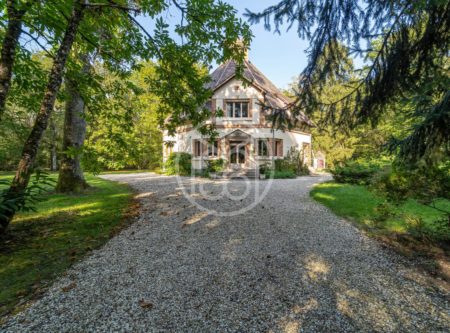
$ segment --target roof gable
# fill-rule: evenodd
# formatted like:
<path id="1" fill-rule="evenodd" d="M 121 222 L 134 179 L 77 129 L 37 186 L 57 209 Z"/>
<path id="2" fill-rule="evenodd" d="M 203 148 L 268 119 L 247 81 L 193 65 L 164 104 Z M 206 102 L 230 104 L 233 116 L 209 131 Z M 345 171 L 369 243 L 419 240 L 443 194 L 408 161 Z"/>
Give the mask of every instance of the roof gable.
<path id="1" fill-rule="evenodd" d="M 243 79 L 265 93 L 266 104 L 275 109 L 283 109 L 292 101 L 279 90 L 259 69 L 248 60 L 244 60 L 243 65 Z M 210 74 L 211 80 L 206 87 L 214 91 L 216 91 L 236 76 L 236 71 L 237 63 L 233 60 L 229 60 L 221 65 Z M 298 119 L 309 125 L 313 125 L 310 121 L 307 116 L 301 113 Z"/>
<path id="2" fill-rule="evenodd" d="M 282 94 L 280 90 L 255 66 L 249 60 L 244 60 L 243 65 L 244 66 L 243 73 L 243 78 L 251 84 L 263 91 L 279 98 L 286 103 L 290 102 L 288 98 Z M 207 87 L 215 91 L 236 76 L 236 71 L 237 65 L 234 60 L 230 60 L 218 67 L 210 76 L 211 80 Z"/>

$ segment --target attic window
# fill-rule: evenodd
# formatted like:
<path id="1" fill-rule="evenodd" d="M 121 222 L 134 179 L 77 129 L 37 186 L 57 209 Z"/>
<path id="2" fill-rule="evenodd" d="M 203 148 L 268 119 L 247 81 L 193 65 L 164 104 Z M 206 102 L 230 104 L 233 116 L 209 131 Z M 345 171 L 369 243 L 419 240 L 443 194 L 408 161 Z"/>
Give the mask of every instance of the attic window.
<path id="1" fill-rule="evenodd" d="M 241 88 L 240 87 L 239 85 L 235 85 L 234 88 L 235 91 L 237 91 Z"/>

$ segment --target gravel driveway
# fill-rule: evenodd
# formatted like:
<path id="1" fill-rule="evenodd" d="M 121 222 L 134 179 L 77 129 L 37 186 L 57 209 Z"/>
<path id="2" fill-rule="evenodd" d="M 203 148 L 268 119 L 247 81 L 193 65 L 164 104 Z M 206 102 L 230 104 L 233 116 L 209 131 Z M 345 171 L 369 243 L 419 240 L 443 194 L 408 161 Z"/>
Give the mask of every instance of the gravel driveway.
<path id="1" fill-rule="evenodd" d="M 143 173 L 103 176 L 109 179 L 130 183 L 139 193 L 143 211 L 138 221 L 73 268 L 50 289 L 43 298 L 5 324 L 1 330 L 9 332 L 296 332 L 408 331 L 413 332 L 448 332 L 450 325 L 449 298 L 427 285 L 425 277 L 405 260 L 363 235 L 352 226 L 309 198 L 308 193 L 312 186 L 327 177 L 303 177 L 293 180 L 278 180 L 261 182 L 192 180 Z M 251 208 L 239 215 L 234 214 L 244 207 Z M 217 213 L 211 214 L 199 207 L 205 207 Z M 183 193 L 183 189 L 190 194 L 189 201 Z"/>

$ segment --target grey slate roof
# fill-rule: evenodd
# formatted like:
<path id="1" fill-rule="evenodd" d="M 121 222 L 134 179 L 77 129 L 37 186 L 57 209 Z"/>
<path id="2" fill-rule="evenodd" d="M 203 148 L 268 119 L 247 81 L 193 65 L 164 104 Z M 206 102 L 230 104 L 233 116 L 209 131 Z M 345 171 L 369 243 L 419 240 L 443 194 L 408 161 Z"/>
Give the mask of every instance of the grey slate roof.
<path id="1" fill-rule="evenodd" d="M 273 108 L 284 108 L 292 101 L 279 90 L 259 69 L 248 60 L 244 60 L 243 78 L 266 93 L 266 102 Z M 233 59 L 222 64 L 210 74 L 211 80 L 207 86 L 209 88 L 214 91 L 218 89 L 231 79 L 236 76 L 236 68 L 237 64 Z M 311 121 L 302 113 L 299 118 L 307 124 L 312 125 Z"/>

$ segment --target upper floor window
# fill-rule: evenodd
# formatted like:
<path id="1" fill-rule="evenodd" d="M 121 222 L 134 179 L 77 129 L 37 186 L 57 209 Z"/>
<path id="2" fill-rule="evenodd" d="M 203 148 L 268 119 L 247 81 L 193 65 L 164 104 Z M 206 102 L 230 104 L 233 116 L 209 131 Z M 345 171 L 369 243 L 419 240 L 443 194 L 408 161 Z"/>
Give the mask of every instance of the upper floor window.
<path id="1" fill-rule="evenodd" d="M 227 101 L 226 104 L 226 116 L 230 118 L 248 118 L 249 116 L 249 102 L 247 101 Z"/>

